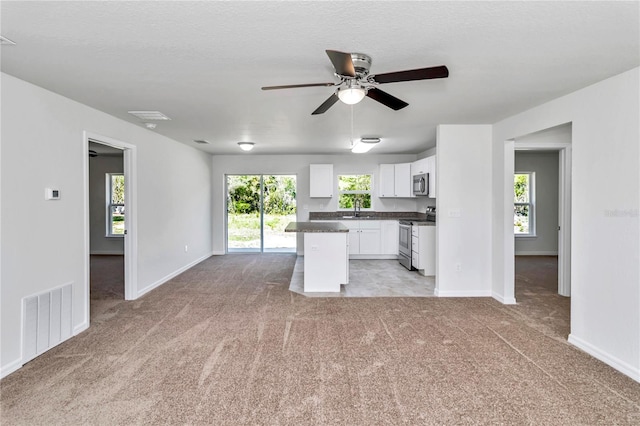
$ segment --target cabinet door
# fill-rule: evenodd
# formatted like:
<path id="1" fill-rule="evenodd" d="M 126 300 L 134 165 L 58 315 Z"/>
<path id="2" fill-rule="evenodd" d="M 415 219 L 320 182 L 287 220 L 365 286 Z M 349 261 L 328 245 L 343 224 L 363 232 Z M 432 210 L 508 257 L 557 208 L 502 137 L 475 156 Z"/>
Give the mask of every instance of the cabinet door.
<path id="1" fill-rule="evenodd" d="M 424 275 L 428 276 L 435 275 L 435 261 L 436 255 L 435 236 L 436 230 L 435 226 L 419 226 L 420 240 L 420 269 L 424 270 Z"/>
<path id="2" fill-rule="evenodd" d="M 428 161 L 427 168 L 429 175 L 429 189 L 428 198 L 436 198 L 436 155 L 427 158 Z"/>
<path id="3" fill-rule="evenodd" d="M 395 197 L 395 188 L 394 184 L 395 180 L 394 173 L 395 168 L 393 164 L 380 164 L 379 171 L 379 180 L 378 184 L 379 190 L 379 197 Z"/>
<path id="4" fill-rule="evenodd" d="M 309 196 L 312 198 L 331 198 L 333 195 L 333 164 L 310 164 L 310 189 Z"/>
<path id="5" fill-rule="evenodd" d="M 395 164 L 394 171 L 394 192 L 396 197 L 412 197 L 412 184 L 411 167 L 411 163 L 403 163 L 401 164 Z"/>
<path id="6" fill-rule="evenodd" d="M 381 250 L 381 233 L 380 229 L 360 229 L 359 236 L 360 234 L 360 254 L 380 254 Z"/>
<path id="7" fill-rule="evenodd" d="M 428 161 L 427 158 L 424 158 L 411 163 L 411 175 L 421 174 L 428 173 L 427 165 Z"/>
<path id="8" fill-rule="evenodd" d="M 360 254 L 381 254 L 381 221 L 375 220 L 360 220 L 359 223 L 360 247 Z"/>
<path id="9" fill-rule="evenodd" d="M 358 222 L 360 221 L 354 220 L 346 221 L 339 222 L 349 228 L 349 235 L 348 240 L 349 250 L 349 254 L 360 254 L 360 246 L 359 227 Z"/>
<path id="10" fill-rule="evenodd" d="M 385 220 L 381 222 L 381 254 L 397 255 L 399 248 L 399 224 L 397 220 Z"/>

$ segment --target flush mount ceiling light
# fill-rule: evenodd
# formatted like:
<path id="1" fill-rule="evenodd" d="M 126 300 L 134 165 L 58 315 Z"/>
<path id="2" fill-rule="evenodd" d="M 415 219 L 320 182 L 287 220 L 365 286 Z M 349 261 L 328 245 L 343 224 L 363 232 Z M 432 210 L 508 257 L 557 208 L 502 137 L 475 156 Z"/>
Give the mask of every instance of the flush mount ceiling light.
<path id="1" fill-rule="evenodd" d="M 363 138 L 359 140 L 361 141 L 356 142 L 351 151 L 354 153 L 365 153 L 369 151 L 376 144 L 380 142 L 380 138 Z"/>
<path id="2" fill-rule="evenodd" d="M 338 98 L 344 103 L 350 105 L 356 104 L 360 102 L 365 96 L 366 92 L 364 88 L 358 86 L 357 82 L 353 81 L 347 88 L 338 89 Z"/>
<path id="3" fill-rule="evenodd" d="M 244 151 L 251 151 L 254 147 L 255 143 L 251 142 L 238 142 L 239 147 Z"/>
<path id="4" fill-rule="evenodd" d="M 158 111 L 128 111 L 128 113 L 135 116 L 143 121 L 156 120 L 170 120 L 170 118 Z"/>

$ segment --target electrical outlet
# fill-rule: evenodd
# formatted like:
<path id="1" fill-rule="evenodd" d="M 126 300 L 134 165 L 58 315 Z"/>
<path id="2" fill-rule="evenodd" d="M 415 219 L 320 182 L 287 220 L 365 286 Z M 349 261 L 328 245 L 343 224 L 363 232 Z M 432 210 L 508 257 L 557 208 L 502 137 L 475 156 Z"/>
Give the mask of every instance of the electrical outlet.
<path id="1" fill-rule="evenodd" d="M 462 264 L 460 263 L 456 263 L 455 268 L 457 272 L 461 272 L 462 270 Z"/>
<path id="2" fill-rule="evenodd" d="M 188 252 L 188 245 L 185 245 L 184 247 L 184 251 L 187 252 Z"/>

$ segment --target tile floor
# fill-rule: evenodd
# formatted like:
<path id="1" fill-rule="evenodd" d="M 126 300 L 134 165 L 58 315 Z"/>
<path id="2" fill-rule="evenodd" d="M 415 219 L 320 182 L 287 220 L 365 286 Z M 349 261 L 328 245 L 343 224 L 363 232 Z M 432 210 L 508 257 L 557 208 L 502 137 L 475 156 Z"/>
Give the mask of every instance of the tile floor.
<path id="1" fill-rule="evenodd" d="M 304 293 L 303 288 L 303 272 L 304 260 L 300 255 L 296 261 L 289 290 L 310 297 L 434 297 L 435 276 L 426 277 L 419 274 L 415 271 L 409 271 L 399 264 L 398 260 L 350 260 L 349 284 L 342 285 L 340 293 L 326 293 L 322 292 L 312 293 Z"/>

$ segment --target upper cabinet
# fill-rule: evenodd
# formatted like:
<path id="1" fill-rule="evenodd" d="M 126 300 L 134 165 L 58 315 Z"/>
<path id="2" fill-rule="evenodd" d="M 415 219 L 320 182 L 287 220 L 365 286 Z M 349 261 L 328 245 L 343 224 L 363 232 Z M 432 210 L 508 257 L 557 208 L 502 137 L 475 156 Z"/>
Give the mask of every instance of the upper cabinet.
<path id="1" fill-rule="evenodd" d="M 310 164 L 310 189 L 309 196 L 312 198 L 332 198 L 334 189 L 333 164 Z"/>
<path id="2" fill-rule="evenodd" d="M 403 163 L 401 164 L 380 164 L 379 189 L 379 197 L 412 197 L 412 186 L 411 163 Z"/>
<path id="3" fill-rule="evenodd" d="M 412 177 L 414 175 L 428 173 L 428 158 L 424 158 L 411 163 L 411 173 Z"/>

